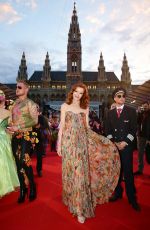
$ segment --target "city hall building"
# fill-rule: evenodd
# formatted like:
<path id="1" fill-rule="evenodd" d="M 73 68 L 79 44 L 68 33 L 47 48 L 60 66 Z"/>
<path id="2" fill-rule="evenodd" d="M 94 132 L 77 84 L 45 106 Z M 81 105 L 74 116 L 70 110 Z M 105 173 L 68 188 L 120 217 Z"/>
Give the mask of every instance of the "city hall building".
<path id="1" fill-rule="evenodd" d="M 82 51 L 81 36 L 78 19 L 76 7 L 74 2 L 73 14 L 72 14 L 70 26 L 68 34 L 67 53 L 66 62 L 67 60 L 67 67 L 66 71 L 51 71 L 51 67 L 49 54 L 47 53 L 45 58 L 45 62 L 41 71 L 35 71 L 29 79 L 28 77 L 26 60 L 24 51 L 21 60 L 21 65 L 20 63 L 17 79 L 21 79 L 28 80 L 30 87 L 30 92 L 29 96 L 35 101 L 41 105 L 41 106 L 47 104 L 52 108 L 56 110 L 60 108 L 60 104 L 65 101 L 66 95 L 72 84 L 80 81 L 87 85 L 89 91 L 90 99 L 90 105 L 92 109 L 99 113 L 101 108 L 109 107 L 112 102 L 111 96 L 112 92 L 116 87 L 121 86 L 129 90 L 132 88 L 131 82 L 131 78 L 128 65 L 128 62 L 125 54 L 124 53 L 121 70 L 122 72 L 120 81 L 114 72 L 106 72 L 102 53 L 100 53 L 100 57 L 98 61 L 98 66 L 97 70 L 93 71 L 86 71 L 82 70 Z"/>

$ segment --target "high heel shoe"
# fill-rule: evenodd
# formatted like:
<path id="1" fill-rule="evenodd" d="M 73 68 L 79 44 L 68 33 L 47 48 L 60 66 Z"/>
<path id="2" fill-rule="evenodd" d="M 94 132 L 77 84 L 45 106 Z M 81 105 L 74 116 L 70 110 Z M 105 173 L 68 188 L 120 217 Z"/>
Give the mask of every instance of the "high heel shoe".
<path id="1" fill-rule="evenodd" d="M 85 221 L 85 217 L 83 216 L 78 216 L 77 218 L 78 222 L 83 224 Z"/>
<path id="2" fill-rule="evenodd" d="M 36 185 L 34 184 L 30 186 L 29 200 L 30 201 L 31 201 L 35 200 L 37 196 L 36 189 Z"/>
<path id="3" fill-rule="evenodd" d="M 26 188 L 22 189 L 20 189 L 20 195 L 18 199 L 18 203 L 23 203 L 25 200 L 25 196 L 28 196 L 28 189 Z"/>

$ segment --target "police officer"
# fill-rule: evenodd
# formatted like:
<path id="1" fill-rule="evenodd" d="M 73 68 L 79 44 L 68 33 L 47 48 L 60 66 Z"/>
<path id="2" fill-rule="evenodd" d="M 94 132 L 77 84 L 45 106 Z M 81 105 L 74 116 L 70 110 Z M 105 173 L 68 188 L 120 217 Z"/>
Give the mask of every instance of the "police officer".
<path id="1" fill-rule="evenodd" d="M 113 93 L 112 96 L 116 104 L 116 108 L 113 109 L 108 112 L 108 115 L 106 125 L 106 132 L 107 138 L 108 138 L 115 143 L 119 151 L 120 155 L 121 163 L 121 167 L 120 176 L 117 187 L 116 187 L 114 195 L 110 198 L 110 201 L 115 201 L 122 198 L 123 190 L 122 185 L 121 187 L 122 176 L 124 176 L 125 186 L 126 192 L 128 199 L 129 202 L 136 211 L 140 211 L 140 207 L 138 203 L 137 204 L 135 185 L 134 186 L 133 165 L 133 155 L 135 136 L 136 136 L 137 124 L 136 112 L 135 109 L 125 105 L 126 91 L 125 89 L 120 87 L 121 88 L 116 88 Z"/>

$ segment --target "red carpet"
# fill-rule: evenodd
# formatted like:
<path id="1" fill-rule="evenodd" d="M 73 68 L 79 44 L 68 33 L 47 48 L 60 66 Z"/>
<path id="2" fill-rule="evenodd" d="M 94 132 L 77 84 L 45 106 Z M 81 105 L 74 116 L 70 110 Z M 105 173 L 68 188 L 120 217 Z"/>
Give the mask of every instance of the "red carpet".
<path id="1" fill-rule="evenodd" d="M 120 230 L 136 230 L 147 229 L 150 224 L 150 166 L 145 163 L 144 175 L 137 177 L 135 177 L 138 199 L 142 209 L 140 213 L 134 211 L 128 203 L 125 193 L 123 199 L 116 202 L 97 206 L 95 214 L 95 218 L 89 219 L 83 224 L 79 224 L 73 216 L 68 212 L 67 207 L 64 206 L 61 200 L 61 159 L 54 153 L 48 152 L 46 157 L 43 160 L 43 177 L 39 178 L 36 176 L 35 165 L 35 158 L 33 158 L 33 163 L 38 192 L 38 196 L 36 200 L 30 203 L 27 198 L 24 204 L 17 204 L 16 200 L 18 196 L 18 192 L 14 192 L 0 199 L 0 230 L 28 230 L 32 229 L 41 230 L 49 230 L 53 228 L 58 229 L 83 229 Z M 135 152 L 134 157 L 134 161 L 135 169 L 137 169 L 137 155 Z"/>

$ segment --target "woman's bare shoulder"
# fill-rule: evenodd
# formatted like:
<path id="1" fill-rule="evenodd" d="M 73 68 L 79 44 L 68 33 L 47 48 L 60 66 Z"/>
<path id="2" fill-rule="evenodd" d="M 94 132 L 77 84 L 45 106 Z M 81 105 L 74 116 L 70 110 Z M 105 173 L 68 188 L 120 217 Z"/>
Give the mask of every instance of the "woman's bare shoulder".
<path id="1" fill-rule="evenodd" d="M 88 106 L 85 110 L 85 113 L 88 114 L 89 112 L 89 108 Z"/>
<path id="2" fill-rule="evenodd" d="M 10 111 L 6 109 L 2 109 L 0 112 L 0 117 L 4 119 L 4 118 L 9 117 L 11 116 L 11 112 Z"/>
<path id="3" fill-rule="evenodd" d="M 66 110 L 68 108 L 68 104 L 67 103 L 63 103 L 61 106 L 61 110 Z"/>
<path id="4" fill-rule="evenodd" d="M 8 110 L 6 108 L 4 113 L 7 115 L 5 116 L 11 116 L 11 112 Z"/>

